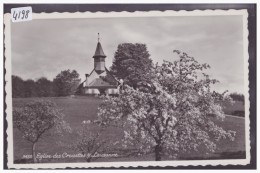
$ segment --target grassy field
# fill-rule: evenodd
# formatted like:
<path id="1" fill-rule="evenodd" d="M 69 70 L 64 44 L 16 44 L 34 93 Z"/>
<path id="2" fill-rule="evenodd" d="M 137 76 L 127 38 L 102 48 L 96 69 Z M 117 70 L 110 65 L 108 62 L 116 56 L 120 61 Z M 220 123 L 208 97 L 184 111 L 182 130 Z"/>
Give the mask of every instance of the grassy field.
<path id="1" fill-rule="evenodd" d="M 56 103 L 65 115 L 65 119 L 70 125 L 73 131 L 72 134 L 66 134 L 63 136 L 52 136 L 48 134 L 44 136 L 37 144 L 37 153 L 53 155 L 57 153 L 57 154 L 61 154 L 65 152 L 70 153 L 76 153 L 59 144 L 69 144 L 73 142 L 75 138 L 75 134 L 84 120 L 95 120 L 97 112 L 97 108 L 101 101 L 99 98 L 93 97 L 80 97 L 71 97 L 49 98 L 44 98 L 52 101 Z M 218 148 L 216 153 L 211 154 L 207 154 L 201 151 L 200 152 L 184 153 L 180 155 L 179 159 L 200 159 L 237 158 L 241 158 L 245 157 L 245 125 L 244 118 L 231 116 L 227 116 L 224 121 L 214 120 L 225 129 L 228 129 L 236 131 L 236 137 L 235 141 L 223 140 L 218 144 Z M 17 163 L 26 161 L 22 159 L 23 155 L 31 155 L 31 144 L 25 140 L 21 136 L 21 132 L 14 128 L 14 158 Z M 149 155 L 136 158 L 108 158 L 100 159 L 97 161 L 127 161 L 150 160 L 154 160 L 153 155 Z M 13 107 L 19 107 L 37 98 L 17 98 L 13 100 Z M 66 159 L 44 159 L 43 162 L 80 162 L 85 161 L 81 158 L 76 159 L 68 158 Z M 122 135 L 115 130 L 111 129 L 107 131 L 107 136 L 118 136 Z"/>
<path id="2" fill-rule="evenodd" d="M 244 110 L 245 112 L 244 103 L 241 101 L 234 101 L 234 103 L 233 104 L 229 103 L 227 103 L 223 104 L 223 110 L 226 114 L 231 115 L 242 117 L 246 116 L 245 115 L 245 114 Z"/>

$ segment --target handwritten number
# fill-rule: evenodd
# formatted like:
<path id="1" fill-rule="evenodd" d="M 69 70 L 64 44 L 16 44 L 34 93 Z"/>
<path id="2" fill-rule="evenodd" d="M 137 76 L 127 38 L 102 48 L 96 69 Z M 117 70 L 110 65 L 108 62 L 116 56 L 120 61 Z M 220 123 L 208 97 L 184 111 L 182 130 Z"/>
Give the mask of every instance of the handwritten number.
<path id="1" fill-rule="evenodd" d="M 19 11 L 18 20 L 20 17 L 20 15 L 21 11 Z"/>
<path id="2" fill-rule="evenodd" d="M 21 13 L 23 14 L 21 18 L 22 19 L 24 19 L 25 13 L 25 11 L 23 9 Z"/>
<path id="3" fill-rule="evenodd" d="M 17 17 L 17 14 L 14 10 L 13 15 L 13 17 L 16 21 Z"/>
<path id="4" fill-rule="evenodd" d="M 27 20 L 28 16 L 28 15 L 30 11 L 28 10 L 27 9 L 25 17 Z"/>
<path id="5" fill-rule="evenodd" d="M 19 12 L 15 11 L 13 13 L 13 18 L 16 20 L 23 19 L 27 19 L 29 16 L 30 10 L 23 10 L 21 11 L 17 11 Z"/>

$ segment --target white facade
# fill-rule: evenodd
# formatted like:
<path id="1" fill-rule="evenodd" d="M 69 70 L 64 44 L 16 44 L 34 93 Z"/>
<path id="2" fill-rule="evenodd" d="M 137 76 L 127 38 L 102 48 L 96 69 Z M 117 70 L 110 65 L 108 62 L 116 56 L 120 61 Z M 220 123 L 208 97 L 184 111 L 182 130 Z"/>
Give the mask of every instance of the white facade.
<path id="1" fill-rule="evenodd" d="M 100 93 L 99 89 L 93 88 L 85 88 L 84 92 L 86 92 L 84 94 L 96 95 L 100 95 Z M 112 95 L 119 94 L 119 92 L 118 88 L 108 88 L 110 89 L 106 89 L 105 92 L 107 95 Z"/>
<path id="2" fill-rule="evenodd" d="M 111 94 L 119 94 L 119 88 L 114 88 L 116 89 L 108 89 L 108 93 L 106 93 L 110 95 Z"/>
<path id="3" fill-rule="evenodd" d="M 94 89 L 93 87 L 93 89 L 89 88 L 88 90 L 87 87 L 85 90 L 85 94 L 91 94 L 96 95 L 100 94 L 100 93 L 98 89 Z"/>

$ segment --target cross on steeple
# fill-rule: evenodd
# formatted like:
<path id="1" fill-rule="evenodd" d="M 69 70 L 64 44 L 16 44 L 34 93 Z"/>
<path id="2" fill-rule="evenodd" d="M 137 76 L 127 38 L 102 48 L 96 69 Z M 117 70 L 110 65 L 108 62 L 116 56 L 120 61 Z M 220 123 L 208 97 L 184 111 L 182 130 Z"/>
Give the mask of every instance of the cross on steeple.
<path id="1" fill-rule="evenodd" d="M 98 43 L 100 40 L 100 36 L 98 32 Z"/>

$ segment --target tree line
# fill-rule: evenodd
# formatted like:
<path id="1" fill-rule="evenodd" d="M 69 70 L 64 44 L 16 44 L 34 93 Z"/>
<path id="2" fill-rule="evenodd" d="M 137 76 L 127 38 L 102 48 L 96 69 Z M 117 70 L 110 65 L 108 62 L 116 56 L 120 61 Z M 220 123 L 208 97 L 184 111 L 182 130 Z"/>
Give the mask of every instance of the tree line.
<path id="1" fill-rule="evenodd" d="M 239 93 L 234 92 L 236 93 L 231 93 L 230 96 L 234 101 L 240 101 L 244 103 L 244 95 Z"/>
<path id="2" fill-rule="evenodd" d="M 74 94 L 80 82 L 79 75 L 77 71 L 75 70 L 71 70 L 67 70 L 61 71 L 52 81 L 47 79 L 46 77 L 42 77 L 36 80 L 28 79 L 29 80 L 24 80 L 20 77 L 15 75 L 12 75 L 12 97 L 15 98 L 36 97 L 48 97 L 67 96 L 73 94 Z"/>

